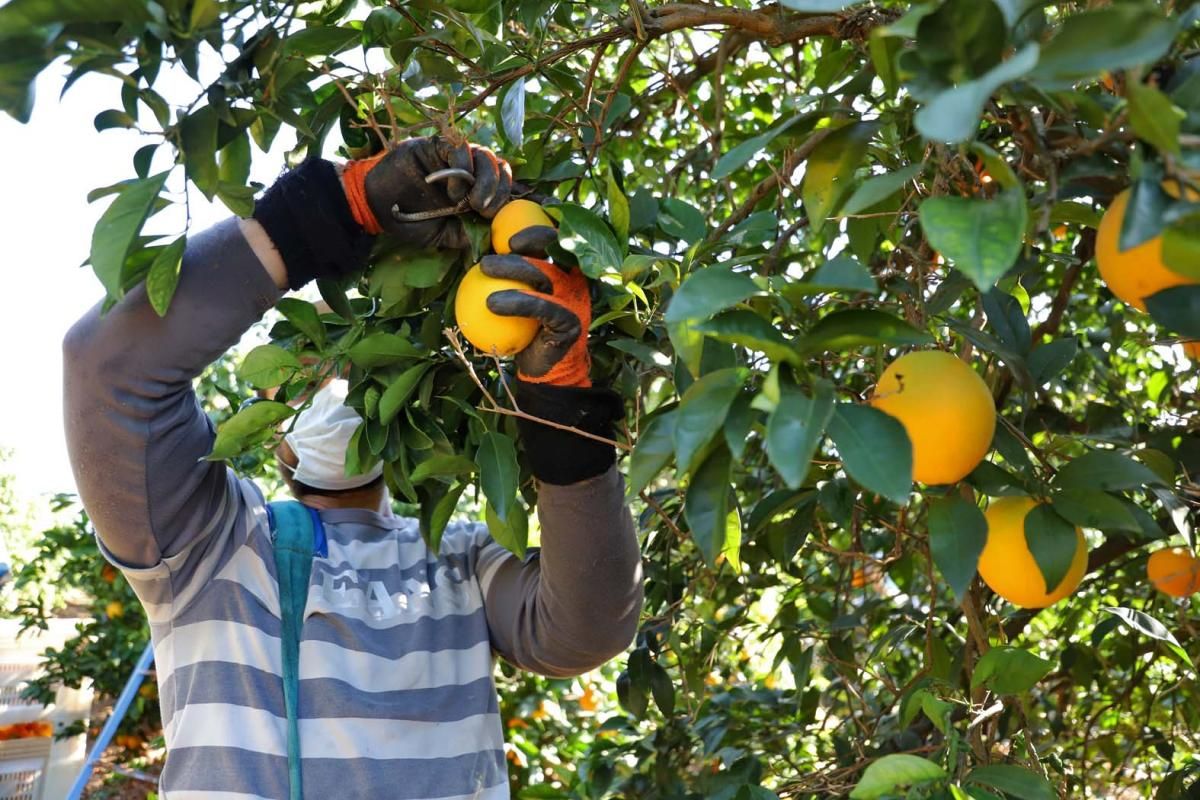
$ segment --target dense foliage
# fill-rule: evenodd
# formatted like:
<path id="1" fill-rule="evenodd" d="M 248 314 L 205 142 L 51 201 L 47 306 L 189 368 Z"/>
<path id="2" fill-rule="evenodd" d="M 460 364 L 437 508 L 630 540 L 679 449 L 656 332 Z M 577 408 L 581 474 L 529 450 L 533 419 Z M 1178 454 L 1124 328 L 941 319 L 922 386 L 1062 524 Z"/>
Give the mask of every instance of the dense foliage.
<path id="1" fill-rule="evenodd" d="M 171 177 L 245 215 L 259 186 L 247 184 L 251 159 L 282 136 L 293 162 L 311 154 L 357 158 L 405 136 L 455 130 L 506 155 L 524 185 L 553 201 L 563 252 L 596 281 L 595 376 L 623 393 L 630 413 L 621 441 L 648 572 L 646 619 L 615 684 L 621 710 L 609 712 L 602 688 L 521 677 L 505 684 L 518 797 L 735 798 L 854 796 L 972 797 L 1196 796 L 1198 778 L 1195 600 L 1173 601 L 1146 583 L 1145 560 L 1163 539 L 1190 546 L 1200 464 L 1194 378 L 1174 341 L 1200 337 L 1200 286 L 1173 287 L 1149 297 L 1145 314 L 1114 299 L 1094 267 L 1095 227 L 1115 193 L 1132 185 L 1123 246 L 1161 236 L 1170 269 L 1200 280 L 1198 205 L 1164 192 L 1163 177 L 1200 189 L 1200 78 L 1194 2 L 977 0 L 667 4 L 496 0 L 276 3 L 271 0 L 13 0 L 0 11 L 0 101 L 11 115 L 28 117 L 33 76 L 64 55 L 74 72 L 111 74 L 115 107 L 95 118 L 96 128 L 135 127 L 147 135 L 123 181 L 95 193 L 117 195 L 95 231 L 90 263 L 112 299 L 143 281 L 157 309 L 167 311 L 185 237 L 143 237 L 145 220 L 187 196 L 163 191 Z M 535 492 L 515 442 L 511 405 L 494 360 L 455 350 L 451 296 L 468 258 L 398 251 L 382 240 L 368 273 L 347 285 L 321 284 L 329 314 L 298 298 L 283 301 L 271 344 L 252 350 L 240 368 L 245 382 L 296 397 L 328 370 L 350 368 L 351 400 L 367 419 L 350 453 L 360 466 L 382 458 L 393 494 L 418 512 L 431 544 L 465 491 L 479 489 L 496 539 L 523 551 Z M 956 487 L 912 487 L 910 440 L 894 420 L 862 402 L 890 359 L 913 346 L 953 350 L 987 380 L 1001 416 L 989 458 Z M 978 505 L 1014 493 L 1050 500 L 1036 566 L 1053 586 L 1071 559 L 1071 522 L 1088 530 L 1088 574 L 1077 594 L 1042 612 L 1014 610 L 974 577 L 986 533 Z M 213 457 L 255 456 L 292 411 L 282 402 L 257 402 L 222 427 Z M 487 227 L 474 223 L 478 252 L 486 250 Z"/>

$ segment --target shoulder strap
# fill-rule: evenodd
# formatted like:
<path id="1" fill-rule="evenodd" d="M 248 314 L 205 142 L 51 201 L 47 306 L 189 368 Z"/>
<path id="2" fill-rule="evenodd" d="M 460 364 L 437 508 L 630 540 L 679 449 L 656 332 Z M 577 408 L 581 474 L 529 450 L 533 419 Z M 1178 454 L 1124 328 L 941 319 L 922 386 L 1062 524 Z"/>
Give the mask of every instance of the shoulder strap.
<path id="1" fill-rule="evenodd" d="M 279 588 L 281 612 L 281 648 L 285 705 L 287 716 L 287 746 L 290 792 L 290 800 L 302 800 L 302 789 L 299 734 L 298 729 L 299 647 L 314 550 L 324 555 L 326 545 L 323 527 L 318 513 L 296 501 L 282 501 L 268 504 L 268 513 L 271 526 L 274 557 Z"/>

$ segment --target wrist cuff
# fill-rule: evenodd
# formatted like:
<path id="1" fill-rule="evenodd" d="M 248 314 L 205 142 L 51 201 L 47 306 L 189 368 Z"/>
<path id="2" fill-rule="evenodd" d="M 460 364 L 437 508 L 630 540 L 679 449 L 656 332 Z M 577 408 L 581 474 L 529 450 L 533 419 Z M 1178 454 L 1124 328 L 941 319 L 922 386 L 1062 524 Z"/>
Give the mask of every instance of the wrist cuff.
<path id="1" fill-rule="evenodd" d="M 256 203 L 253 216 L 263 227 L 282 257 L 288 273 L 289 288 L 297 289 L 315 278 L 340 277 L 361 270 L 369 257 L 373 240 L 355 220 L 337 171 L 331 162 L 317 158 L 310 158 L 280 177 Z"/>
<path id="2" fill-rule="evenodd" d="M 568 485 L 592 478 L 607 471 L 616 462 L 616 452 L 612 445 L 526 419 L 517 418 L 517 425 L 532 472 L 538 480 L 555 485 Z M 607 389 L 567 387 L 528 383 L 518 379 L 515 383 L 515 397 L 522 411 L 533 416 L 576 428 L 609 439 L 613 439 L 615 424 L 624 414 L 623 402 L 618 394 Z"/>

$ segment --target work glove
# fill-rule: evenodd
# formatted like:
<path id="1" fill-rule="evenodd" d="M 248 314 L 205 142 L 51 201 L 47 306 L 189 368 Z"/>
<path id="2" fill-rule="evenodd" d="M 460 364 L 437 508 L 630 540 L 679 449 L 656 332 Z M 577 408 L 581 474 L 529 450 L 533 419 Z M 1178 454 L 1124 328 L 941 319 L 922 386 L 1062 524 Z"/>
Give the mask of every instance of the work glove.
<path id="1" fill-rule="evenodd" d="M 616 422 L 625 414 L 622 399 L 612 390 L 592 387 L 587 339 L 592 317 L 589 282 L 577 266 L 562 266 L 544 257 L 557 240 L 554 228 L 538 226 L 520 231 L 510 238 L 511 254 L 483 256 L 479 266 L 489 276 L 515 280 L 529 285 L 529 290 L 508 289 L 491 293 L 486 303 L 495 314 L 528 317 L 538 320 L 541 327 L 531 343 L 515 357 L 517 372 L 515 396 L 520 409 L 535 418 L 569 426 L 606 439 L 614 438 Z M 519 416 L 517 424 L 533 476 L 546 484 L 569 485 L 599 476 L 611 469 L 617 457 L 613 445 Z"/>
<path id="2" fill-rule="evenodd" d="M 509 199 L 512 183 L 511 171 L 507 163 L 486 148 L 465 143 L 455 145 L 447 138 L 435 136 L 409 139 L 371 158 L 347 162 L 342 174 L 343 185 L 355 220 L 370 234 L 384 233 L 404 243 L 424 248 L 467 249 L 469 241 L 459 215 L 471 210 L 490 220 Z"/>
<path id="3" fill-rule="evenodd" d="M 587 279 L 577 267 L 562 267 L 546 259 L 512 253 L 505 255 L 489 255 L 482 258 L 480 264 L 483 273 L 491 277 L 518 281 L 529 285 L 529 291 L 510 289 L 491 293 L 486 300 L 488 309 L 497 315 L 533 318 L 541 324 L 532 342 L 515 356 L 518 379 L 526 383 L 568 387 L 590 387 L 590 356 L 587 346 L 587 334 L 592 318 L 590 291 Z M 516 234 L 512 241 L 517 241 L 521 234 Z"/>

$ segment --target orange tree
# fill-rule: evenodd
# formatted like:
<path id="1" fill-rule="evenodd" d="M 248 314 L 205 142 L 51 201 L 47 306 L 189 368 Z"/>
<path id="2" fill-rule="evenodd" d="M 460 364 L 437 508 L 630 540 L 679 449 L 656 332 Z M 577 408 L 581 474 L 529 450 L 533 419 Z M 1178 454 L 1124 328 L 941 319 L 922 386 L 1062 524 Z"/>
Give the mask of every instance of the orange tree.
<path id="1" fill-rule="evenodd" d="M 312 154 L 362 157 L 408 135 L 455 131 L 501 151 L 558 222 L 560 247 L 596 282 L 595 375 L 624 394 L 629 414 L 620 442 L 647 566 L 647 615 L 615 682 L 619 708 L 587 687 L 505 675 L 514 786 L 521 797 L 647 798 L 1193 796 L 1198 772 L 1195 601 L 1157 593 L 1145 576 L 1149 553 L 1167 545 L 1191 548 L 1199 455 L 1192 369 L 1174 343 L 1200 337 L 1200 160 L 1200 62 L 1195 61 L 1197 9 L 1191 0 L 1061 1 L 1001 0 L 574 3 L 555 0 L 248 2 L 242 0 L 11 0 L 0 12 L 0 102 L 18 119 L 31 113 L 33 77 L 58 58 L 72 73 L 112 75 L 112 105 L 94 126 L 136 128 L 145 134 L 95 231 L 89 260 L 111 299 L 143 282 L 156 309 L 167 313 L 187 229 L 148 237 L 144 223 L 196 191 L 245 215 L 259 186 L 248 183 L 250 162 L 279 140 L 293 162 Z M 495 539 L 523 552 L 536 491 L 524 466 L 496 361 L 453 346 L 453 292 L 471 259 L 399 250 L 382 240 L 366 274 L 344 285 L 320 284 L 328 314 L 301 298 L 283 301 L 271 344 L 250 351 L 240 369 L 246 382 L 294 397 L 326 370 L 348 368 L 364 423 L 349 452 L 359 467 L 381 458 L 392 494 L 419 515 L 431 545 L 461 499 L 482 497 Z M 984 461 L 914 484 L 914 463 L 960 460 L 962 410 L 934 380 L 892 417 L 887 393 L 918 388 L 914 375 L 899 369 L 877 390 L 890 362 L 911 349 L 950 352 L 982 380 L 998 412 L 966 412 L 969 431 L 991 436 Z M 213 458 L 260 451 L 291 412 L 284 403 L 257 402 L 220 428 Z M 1102 262 L 1170 273 L 1143 296 L 1115 297 L 1096 268 Z M 1081 557 L 1077 527 L 1088 548 L 1079 589 L 1063 592 Z M 1127 188 L 1124 210 L 1101 227 L 1102 212 Z M 1068 593 L 1046 610 L 1016 608 L 990 588 L 1029 606 Z M 486 225 L 473 224 L 477 253 L 488 249 Z M 1112 258 L 1141 245 L 1146 258 Z"/>

